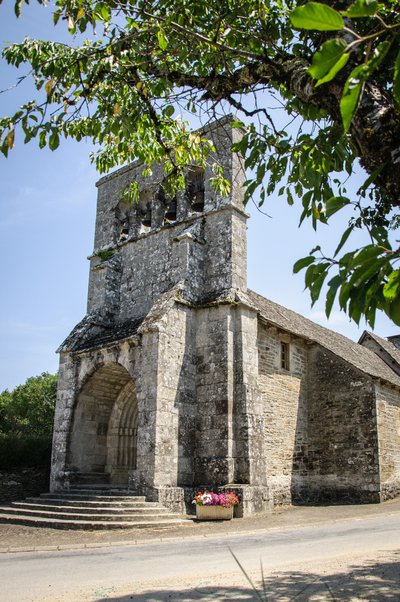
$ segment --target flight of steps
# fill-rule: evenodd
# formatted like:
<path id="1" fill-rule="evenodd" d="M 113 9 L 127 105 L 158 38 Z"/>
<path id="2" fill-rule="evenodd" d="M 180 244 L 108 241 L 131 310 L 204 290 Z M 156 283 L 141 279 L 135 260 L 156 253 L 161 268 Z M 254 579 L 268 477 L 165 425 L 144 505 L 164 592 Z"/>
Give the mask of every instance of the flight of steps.
<path id="1" fill-rule="evenodd" d="M 14 502 L 9 506 L 0 506 L 0 523 L 7 523 L 65 529 L 89 529 L 160 528 L 188 524 L 187 520 L 181 515 L 175 514 L 157 502 L 147 502 L 145 497 L 130 494 L 128 490 L 109 485 L 102 485 L 97 486 L 85 485 L 72 487 L 66 492 L 40 494 L 40 498 L 29 498 L 20 502 Z"/>

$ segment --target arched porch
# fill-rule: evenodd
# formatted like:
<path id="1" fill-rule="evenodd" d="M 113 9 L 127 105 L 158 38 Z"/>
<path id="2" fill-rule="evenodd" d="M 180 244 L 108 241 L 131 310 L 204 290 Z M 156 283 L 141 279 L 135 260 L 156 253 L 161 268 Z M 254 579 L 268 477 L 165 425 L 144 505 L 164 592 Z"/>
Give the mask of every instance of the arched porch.
<path id="1" fill-rule="evenodd" d="M 102 480 L 117 484 L 128 484 L 129 471 L 136 468 L 138 411 L 135 384 L 126 369 L 119 364 L 109 364 L 99 367 L 87 380 L 77 397 L 69 443 L 68 457 L 70 469 L 83 477 Z"/>

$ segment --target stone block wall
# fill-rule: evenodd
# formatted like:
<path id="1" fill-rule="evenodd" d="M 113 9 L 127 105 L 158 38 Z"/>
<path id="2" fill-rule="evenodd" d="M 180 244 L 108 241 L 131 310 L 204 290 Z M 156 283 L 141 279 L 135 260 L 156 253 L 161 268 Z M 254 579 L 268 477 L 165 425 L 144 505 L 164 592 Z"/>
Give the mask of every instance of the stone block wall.
<path id="1" fill-rule="evenodd" d="M 193 482 L 196 407 L 195 370 L 195 360 L 193 310 L 184 305 L 176 304 L 164 315 L 159 324 L 159 338 L 157 360 L 157 414 L 155 418 L 156 428 L 155 451 L 155 469 L 154 486 L 159 487 L 191 486 Z"/>
<path id="2" fill-rule="evenodd" d="M 309 351 L 308 406 L 308 463 L 309 473 L 307 487 L 302 494 L 303 499 L 308 499 L 314 503 L 333 502 L 355 503 L 366 502 L 378 502 L 380 496 L 378 442 L 377 436 L 374 383 L 372 379 L 336 356 L 315 344 Z"/>
<path id="3" fill-rule="evenodd" d="M 258 337 L 259 367 L 259 382 L 264 410 L 264 431 L 267 478 L 273 505 L 290 504 L 293 496 L 302 488 L 306 474 L 305 457 L 307 446 L 307 372 L 308 368 L 307 349 L 306 343 L 274 327 L 259 323 Z M 288 346 L 289 354 L 288 369 L 281 368 L 281 342 Z"/>
<path id="4" fill-rule="evenodd" d="M 234 476 L 234 468 L 232 455 L 233 447 L 233 369 L 232 320 L 231 309 L 229 305 L 220 305 L 215 307 L 205 308 L 198 312 L 196 320 L 196 388 L 197 406 L 196 429 L 196 450 L 194 482 L 200 484 L 217 484 L 222 485 L 233 480 Z"/>
<path id="5" fill-rule="evenodd" d="M 115 247 L 113 257 L 107 261 L 103 261 L 96 255 L 92 256 L 88 307 L 88 311 L 111 317 L 117 321 L 141 318 L 149 312 L 153 304 L 167 291 L 180 282 L 184 285 L 186 298 L 194 302 L 211 295 L 215 295 L 231 288 L 246 290 L 246 214 L 230 206 L 207 213 L 207 220 L 201 216 L 165 226 L 161 229 L 144 234 L 135 239 L 127 241 Z"/>
<path id="6" fill-rule="evenodd" d="M 205 269 L 203 295 L 207 296 L 218 291 L 226 290 L 231 288 L 246 291 L 247 285 L 246 225 L 247 215 L 240 211 L 227 207 L 207 216 L 204 232 L 206 245 L 205 250 Z"/>
<path id="7" fill-rule="evenodd" d="M 398 390 L 383 384 L 376 384 L 376 400 L 379 452 L 380 475 L 381 487 L 381 499 L 389 499 L 400 494 L 400 396 Z"/>
<path id="8" fill-rule="evenodd" d="M 0 504 L 8 504 L 14 501 L 20 501 L 28 497 L 37 496 L 48 490 L 49 482 L 49 466 L 40 467 L 36 466 L 20 469 L 0 470 Z"/>

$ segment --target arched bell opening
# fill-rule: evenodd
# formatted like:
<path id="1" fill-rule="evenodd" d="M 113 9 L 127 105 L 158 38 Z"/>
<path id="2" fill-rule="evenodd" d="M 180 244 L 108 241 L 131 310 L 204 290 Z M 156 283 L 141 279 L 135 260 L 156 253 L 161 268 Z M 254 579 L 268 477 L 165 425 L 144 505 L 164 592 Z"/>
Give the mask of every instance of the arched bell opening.
<path id="1" fill-rule="evenodd" d="M 78 481 L 80 476 L 84 481 L 128 483 L 128 470 L 132 469 L 136 462 L 137 436 L 137 403 L 134 383 L 125 368 L 118 364 L 105 364 L 93 373 L 86 382 L 78 395 L 69 442 L 68 459 L 69 468 L 78 473 Z"/>
<path id="2" fill-rule="evenodd" d="M 186 196 L 190 206 L 191 210 L 197 213 L 201 213 L 204 211 L 205 197 L 204 171 L 201 167 L 192 166 L 189 170 L 186 176 Z"/>

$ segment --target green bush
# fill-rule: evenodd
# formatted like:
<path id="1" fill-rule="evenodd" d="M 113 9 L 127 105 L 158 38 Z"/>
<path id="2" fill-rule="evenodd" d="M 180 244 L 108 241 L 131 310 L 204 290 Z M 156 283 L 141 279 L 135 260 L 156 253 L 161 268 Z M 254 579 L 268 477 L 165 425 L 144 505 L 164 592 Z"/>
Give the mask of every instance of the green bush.
<path id="1" fill-rule="evenodd" d="M 0 395 L 0 470 L 37 466 L 46 466 L 50 465 L 54 411 L 56 396 L 57 376 L 45 372 L 38 376 L 28 378 L 24 384 L 18 386 L 11 391 L 5 389 Z"/>
<path id="2" fill-rule="evenodd" d="M 9 434 L 0 433 L 0 470 L 10 469 L 33 466 L 45 466 L 50 464 L 51 454 L 52 439 L 51 435 L 41 436 L 23 436 L 7 433 Z"/>
<path id="3" fill-rule="evenodd" d="M 45 372 L 38 376 L 28 378 L 24 384 L 18 386 L 11 391 L 7 390 L 0 393 L 0 433 L 18 435 L 22 437 L 51 437 L 52 432 L 57 384 L 57 376 Z"/>

